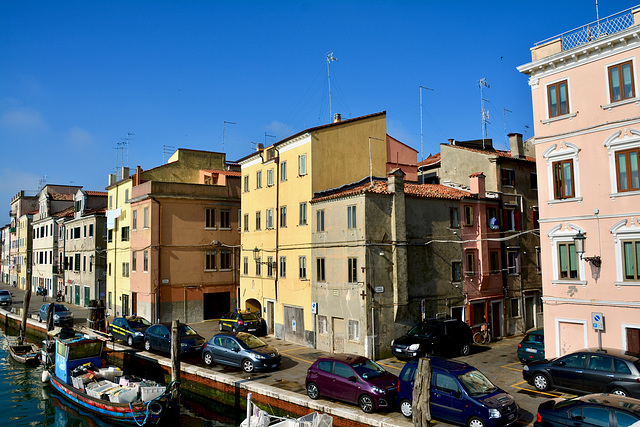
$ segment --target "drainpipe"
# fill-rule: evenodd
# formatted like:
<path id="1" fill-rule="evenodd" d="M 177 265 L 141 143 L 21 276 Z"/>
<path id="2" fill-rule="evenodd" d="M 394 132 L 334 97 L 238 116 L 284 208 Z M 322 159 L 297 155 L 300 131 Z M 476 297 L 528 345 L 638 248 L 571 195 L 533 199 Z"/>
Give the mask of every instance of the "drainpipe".
<path id="1" fill-rule="evenodd" d="M 162 230 L 162 207 L 160 203 L 153 197 L 149 197 L 151 201 L 157 204 L 158 208 L 158 215 L 159 219 L 158 228 L 158 245 L 157 243 L 158 250 L 157 273 L 156 280 L 158 284 L 157 286 L 156 301 L 156 317 L 160 323 L 161 312 L 160 314 L 160 287 L 162 282 L 161 273 L 161 264 Z M 150 228 L 151 228 L 152 218 L 152 214 L 151 209 L 149 213 Z M 150 256 L 151 254 L 151 250 L 153 247 L 150 241 Z M 185 295 L 185 305 L 186 303 L 186 293 Z M 186 314 L 186 308 L 185 310 L 185 316 Z M 170 282 L 170 286 L 172 285 Z M 186 317 L 185 320 L 186 323 Z"/>

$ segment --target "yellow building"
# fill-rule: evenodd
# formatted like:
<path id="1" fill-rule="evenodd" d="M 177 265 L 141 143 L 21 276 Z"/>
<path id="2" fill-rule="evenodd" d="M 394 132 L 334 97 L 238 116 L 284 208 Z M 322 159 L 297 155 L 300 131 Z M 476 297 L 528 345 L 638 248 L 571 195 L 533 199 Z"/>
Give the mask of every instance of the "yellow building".
<path id="1" fill-rule="evenodd" d="M 310 202 L 315 192 L 351 183 L 371 175 L 385 177 L 387 167 L 386 112 L 341 121 L 338 116 L 334 123 L 308 129 L 280 141 L 266 148 L 259 144 L 256 152 L 240 160 L 242 171 L 242 243 L 240 289 L 241 308 L 260 311 L 266 319 L 269 331 L 277 337 L 309 346 L 315 347 L 315 322 L 312 304 L 311 282 L 312 274 L 312 227 L 316 227 L 316 219 L 312 218 Z"/>

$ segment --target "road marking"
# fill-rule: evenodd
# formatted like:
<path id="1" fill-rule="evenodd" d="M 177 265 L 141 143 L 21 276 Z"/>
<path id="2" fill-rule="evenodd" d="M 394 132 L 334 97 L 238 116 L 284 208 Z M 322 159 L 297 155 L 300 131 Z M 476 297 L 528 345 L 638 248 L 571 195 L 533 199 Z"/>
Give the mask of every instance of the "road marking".
<path id="1" fill-rule="evenodd" d="M 519 387 L 519 385 L 524 384 L 529 384 L 525 381 L 521 381 L 510 386 L 510 387 L 525 391 L 543 395 L 549 396 L 553 398 L 562 397 L 562 395 L 555 393 L 551 393 L 540 391 L 536 389 L 527 388 L 521 387 Z M 569 396 L 572 397 L 576 397 L 574 396 Z"/>
<path id="2" fill-rule="evenodd" d="M 376 362 L 382 366 L 399 370 L 402 370 L 402 368 L 406 362 L 399 362 L 403 365 L 400 367 L 398 367 L 382 363 L 380 362 Z"/>
<path id="3" fill-rule="evenodd" d="M 280 353 L 286 353 L 286 352 L 298 350 L 303 349 L 310 349 L 307 347 L 296 347 L 298 348 L 289 349 L 280 351 Z"/>
<path id="4" fill-rule="evenodd" d="M 522 371 L 522 368 L 518 369 L 510 367 L 510 366 L 515 365 L 521 365 L 521 363 L 519 362 L 515 362 L 510 364 L 504 365 L 502 365 L 501 368 L 509 369 L 512 370 L 520 372 Z"/>
<path id="5" fill-rule="evenodd" d="M 304 359 L 300 358 L 287 354 L 286 356 L 293 359 L 301 361 L 306 363 L 311 364 L 314 362 Z M 280 353 L 283 354 L 283 352 Z"/>

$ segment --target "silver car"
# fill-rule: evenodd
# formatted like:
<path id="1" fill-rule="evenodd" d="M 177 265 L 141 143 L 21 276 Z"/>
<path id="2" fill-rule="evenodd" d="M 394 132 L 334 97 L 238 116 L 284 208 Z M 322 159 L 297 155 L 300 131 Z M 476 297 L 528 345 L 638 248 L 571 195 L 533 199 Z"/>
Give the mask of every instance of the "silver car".
<path id="1" fill-rule="evenodd" d="M 3 306 L 7 306 L 12 304 L 12 298 L 11 293 L 7 290 L 0 290 L 0 305 Z"/>

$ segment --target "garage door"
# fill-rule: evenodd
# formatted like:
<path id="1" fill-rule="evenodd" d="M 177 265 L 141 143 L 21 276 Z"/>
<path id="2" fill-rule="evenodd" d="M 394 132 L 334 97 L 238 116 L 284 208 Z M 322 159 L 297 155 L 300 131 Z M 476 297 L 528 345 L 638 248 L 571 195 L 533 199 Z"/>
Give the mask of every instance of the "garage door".
<path id="1" fill-rule="evenodd" d="M 304 313 L 302 308 L 286 306 L 284 308 L 284 339 L 288 341 L 300 344 L 305 344 L 304 335 Z"/>
<path id="2" fill-rule="evenodd" d="M 584 348 L 585 348 L 586 344 L 584 341 L 584 329 L 586 325 L 582 323 L 561 322 L 557 325 L 559 326 L 560 350 L 558 357 Z"/>

